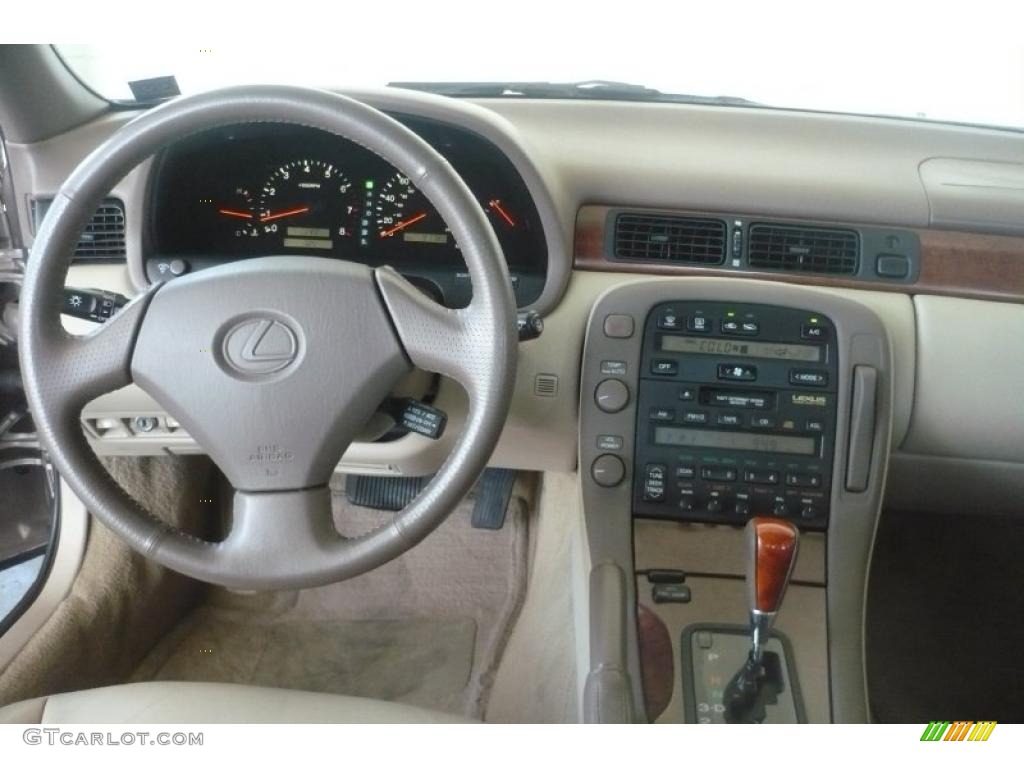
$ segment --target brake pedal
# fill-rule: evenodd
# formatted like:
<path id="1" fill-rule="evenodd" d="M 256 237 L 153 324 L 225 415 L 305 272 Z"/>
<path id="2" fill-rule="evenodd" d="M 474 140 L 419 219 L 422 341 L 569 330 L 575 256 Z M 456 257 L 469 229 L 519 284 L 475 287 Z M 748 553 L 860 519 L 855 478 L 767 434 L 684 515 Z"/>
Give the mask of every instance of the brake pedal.
<path id="1" fill-rule="evenodd" d="M 516 476 L 516 471 L 509 469 L 487 468 L 481 478 L 471 517 L 471 525 L 475 528 L 491 530 L 500 530 L 505 522 Z"/>
<path id="2" fill-rule="evenodd" d="M 399 511 L 411 503 L 427 484 L 433 476 L 413 477 L 396 476 L 354 475 L 346 475 L 345 493 L 350 503 L 359 506 L 386 511 Z"/>

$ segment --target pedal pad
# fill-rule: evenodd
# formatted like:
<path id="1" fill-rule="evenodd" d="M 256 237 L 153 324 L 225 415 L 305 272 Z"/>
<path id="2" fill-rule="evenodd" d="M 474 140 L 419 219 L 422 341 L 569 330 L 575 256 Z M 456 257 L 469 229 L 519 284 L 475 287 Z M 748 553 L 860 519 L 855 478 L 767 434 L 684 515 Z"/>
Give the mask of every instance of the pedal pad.
<path id="1" fill-rule="evenodd" d="M 387 511 L 399 511 L 411 503 L 433 476 L 413 477 L 346 475 L 345 492 L 350 503 L 358 506 Z"/>
<path id="2" fill-rule="evenodd" d="M 478 484 L 478 489 L 471 518 L 472 527 L 481 529 L 498 530 L 502 528 L 505 522 L 507 511 L 517 473 L 511 469 L 487 468 Z"/>

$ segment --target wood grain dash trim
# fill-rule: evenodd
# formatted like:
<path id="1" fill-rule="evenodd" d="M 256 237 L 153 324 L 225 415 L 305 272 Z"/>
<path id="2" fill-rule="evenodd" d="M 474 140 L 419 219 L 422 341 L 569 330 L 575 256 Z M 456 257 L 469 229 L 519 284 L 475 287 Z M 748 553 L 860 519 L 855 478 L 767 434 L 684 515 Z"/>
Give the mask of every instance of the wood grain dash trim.
<path id="1" fill-rule="evenodd" d="M 915 284 L 891 284 L 853 280 L 846 278 L 661 264 L 634 263 L 609 260 L 606 256 L 606 220 L 611 206 L 587 205 L 579 209 L 576 223 L 574 249 L 574 266 L 576 270 L 673 276 L 711 276 L 754 279 L 828 287 L 919 294 L 927 294 L 1010 302 L 1024 303 L 1024 237 L 929 229 L 913 229 L 921 240 L 920 273 Z"/>

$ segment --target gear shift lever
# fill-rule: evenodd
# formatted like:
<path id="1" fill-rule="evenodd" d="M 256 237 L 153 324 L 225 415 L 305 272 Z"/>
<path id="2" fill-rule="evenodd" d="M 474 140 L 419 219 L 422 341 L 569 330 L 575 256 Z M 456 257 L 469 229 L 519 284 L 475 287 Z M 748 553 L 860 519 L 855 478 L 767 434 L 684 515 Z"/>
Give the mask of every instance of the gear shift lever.
<path id="1" fill-rule="evenodd" d="M 782 602 L 795 563 L 799 540 L 799 532 L 795 525 L 787 521 L 773 518 L 758 517 L 750 520 L 746 527 L 748 561 L 746 578 L 752 637 L 752 648 L 745 664 L 728 684 L 724 697 L 728 718 L 732 722 L 758 722 L 757 718 L 749 718 L 752 710 L 759 701 L 764 674 L 764 648 Z"/>

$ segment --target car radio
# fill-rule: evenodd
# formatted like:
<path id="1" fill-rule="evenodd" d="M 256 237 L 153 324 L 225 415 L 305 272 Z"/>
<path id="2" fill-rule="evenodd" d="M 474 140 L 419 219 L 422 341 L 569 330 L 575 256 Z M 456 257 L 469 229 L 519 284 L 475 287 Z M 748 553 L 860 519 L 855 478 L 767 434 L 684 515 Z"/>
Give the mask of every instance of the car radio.
<path id="1" fill-rule="evenodd" d="M 645 322 L 637 404 L 633 511 L 636 516 L 743 525 L 751 515 L 771 515 L 790 519 L 807 529 L 827 528 L 836 421 L 838 370 L 834 327 L 830 319 L 818 313 L 765 305 L 694 301 L 658 303 Z"/>

